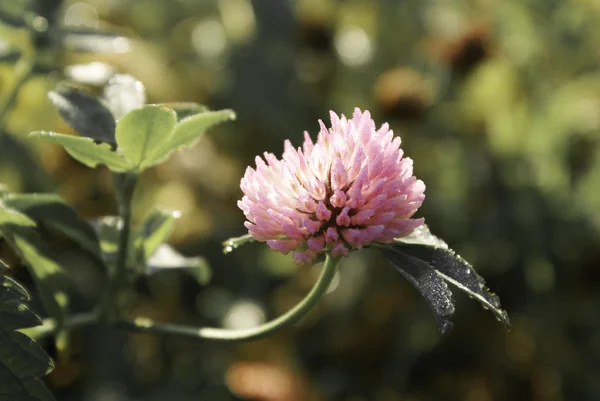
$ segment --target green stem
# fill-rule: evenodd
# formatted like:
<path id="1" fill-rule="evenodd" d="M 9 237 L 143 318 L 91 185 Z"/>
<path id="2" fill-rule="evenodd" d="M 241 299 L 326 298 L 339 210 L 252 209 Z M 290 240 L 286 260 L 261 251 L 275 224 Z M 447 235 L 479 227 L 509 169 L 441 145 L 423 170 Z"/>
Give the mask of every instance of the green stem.
<path id="1" fill-rule="evenodd" d="M 240 246 L 250 242 L 254 242 L 256 240 L 249 234 L 247 234 L 242 236 L 238 237 L 231 238 L 227 240 L 222 244 L 224 248 L 223 251 L 224 254 L 227 254 L 231 252 Z"/>
<path id="2" fill-rule="evenodd" d="M 18 60 L 14 68 L 16 75 L 14 78 L 14 82 L 8 93 L 0 104 L 0 128 L 4 128 L 9 112 L 12 108 L 19 92 L 22 87 L 31 76 L 34 66 L 34 59 L 28 55 L 22 54 Z"/>
<path id="3" fill-rule="evenodd" d="M 56 319 L 44 319 L 42 325 L 26 329 L 18 330 L 21 332 L 36 340 L 38 340 L 56 331 L 58 327 Z M 95 324 L 98 320 L 98 315 L 93 312 L 78 314 L 67 317 L 64 322 L 64 328 L 70 330 Z"/>
<path id="4" fill-rule="evenodd" d="M 129 250 L 130 235 L 131 231 L 132 205 L 133 194 L 135 190 L 135 186 L 137 181 L 137 176 L 133 174 L 124 174 L 122 185 L 117 185 L 119 209 L 119 213 L 122 220 L 122 225 L 119 236 L 119 245 L 116 264 L 116 270 L 115 279 L 126 280 L 127 276 L 127 257 Z"/>
<path id="5" fill-rule="evenodd" d="M 299 321 L 315 306 L 328 289 L 335 275 L 340 258 L 333 257 L 327 254 L 322 271 L 315 285 L 307 296 L 297 305 L 282 316 L 255 328 L 240 330 L 213 328 L 199 328 L 170 324 L 156 323 L 146 318 L 138 318 L 133 321 L 121 321 L 117 323 L 118 327 L 131 331 L 147 333 L 175 335 L 199 339 L 226 341 L 249 341 L 261 338 L 271 333 L 292 325 Z"/>
<path id="6" fill-rule="evenodd" d="M 113 323 L 117 318 L 121 311 L 119 297 L 121 290 L 129 285 L 128 278 L 128 274 L 127 257 L 129 252 L 129 248 L 131 231 L 132 205 L 132 200 L 137 180 L 137 176 L 133 174 L 124 173 L 126 174 L 116 174 L 114 177 L 115 185 L 119 207 L 119 214 L 121 218 L 121 227 L 119 233 L 117 257 L 115 269 L 108 277 L 108 281 L 102 298 L 99 305 L 99 313 L 102 320 L 106 323 Z"/>
<path id="7" fill-rule="evenodd" d="M 318 302 L 328 289 L 335 275 L 340 258 L 331 256 L 327 254 L 326 259 L 319 278 L 310 292 L 299 304 L 280 317 L 254 328 L 241 330 L 214 328 L 202 328 L 164 323 L 155 323 L 151 319 L 140 317 L 132 321 L 123 320 L 113 323 L 116 327 L 127 331 L 165 335 L 174 335 L 197 339 L 223 341 L 249 341 L 254 340 L 295 324 L 307 314 Z M 65 325 L 66 329 L 97 323 L 97 321 L 88 319 L 89 315 L 77 315 L 66 320 Z M 36 328 L 36 339 L 52 333 L 56 327 L 51 319 L 45 319 L 43 326 Z M 75 327 L 74 323 L 78 323 Z"/>

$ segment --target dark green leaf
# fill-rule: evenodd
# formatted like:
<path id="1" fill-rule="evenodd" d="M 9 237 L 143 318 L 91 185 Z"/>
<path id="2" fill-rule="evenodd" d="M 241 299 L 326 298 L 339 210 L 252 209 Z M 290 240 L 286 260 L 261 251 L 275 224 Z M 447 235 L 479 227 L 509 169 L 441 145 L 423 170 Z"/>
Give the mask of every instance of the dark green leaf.
<path id="1" fill-rule="evenodd" d="M 146 100 L 145 88 L 143 84 L 132 76 L 124 74 L 113 75 L 104 91 L 103 97 L 116 120 L 121 119 L 124 115 L 130 111 L 141 107 L 145 104 Z"/>
<path id="2" fill-rule="evenodd" d="M 39 345 L 26 335 L 15 330 L 33 327 L 40 325 L 41 321 L 29 308 L 26 303 L 29 299 L 27 292 L 15 281 L 8 277 L 0 276 L 0 400 L 27 401 L 50 401 L 55 400 L 39 378 L 52 370 L 53 366 L 52 361 Z"/>
<path id="3" fill-rule="evenodd" d="M 57 321 L 57 327 L 62 328 L 68 304 L 68 300 L 66 290 L 68 279 L 62 268 L 56 263 L 48 246 L 43 241 L 34 229 L 23 227 L 18 227 L 14 226 L 7 229 L 3 227 L 1 231 L 3 235 L 8 242 L 22 258 L 28 266 L 37 286 L 42 301 L 48 315 Z M 59 329 L 59 337 L 63 331 Z"/>
<path id="4" fill-rule="evenodd" d="M 426 264 L 442 279 L 455 286 L 480 302 L 484 308 L 492 311 L 498 320 L 502 322 L 506 327 L 510 327 L 510 322 L 507 313 L 501 308 L 499 298 L 485 287 L 485 281 L 477 273 L 472 266 L 458 255 L 442 240 L 430 233 L 428 227 L 424 225 L 415 230 L 411 235 L 397 239 L 395 243 L 391 245 L 389 249 L 384 250 L 384 254 L 389 258 L 400 253 Z M 396 266 L 403 269 L 403 266 Z"/>
<path id="5" fill-rule="evenodd" d="M 72 128 L 81 134 L 82 136 L 91 138 L 97 141 L 115 144 L 115 119 L 111 113 L 99 100 L 87 93 L 79 89 L 72 87 L 63 85 L 54 90 L 49 92 L 48 96 L 65 122 Z"/>
<path id="6" fill-rule="evenodd" d="M 453 314 L 455 309 L 451 293 L 445 281 L 436 273 L 434 269 L 425 262 L 395 249 L 395 247 L 388 247 L 383 250 L 384 255 L 388 260 L 402 275 L 407 280 L 415 287 L 428 302 L 434 314 L 438 330 L 442 333 L 448 332 L 452 327 L 452 323 L 450 319 Z"/>
<path id="7" fill-rule="evenodd" d="M 147 165 L 152 165 L 157 164 L 167 159 L 170 154 L 180 148 L 184 147 L 191 146 L 203 135 L 206 130 L 212 126 L 222 122 L 235 119 L 235 113 L 231 110 L 223 110 L 219 111 L 208 111 L 185 118 L 177 123 L 174 128 L 171 136 L 168 141 L 160 147 L 156 149 L 154 153 L 148 157 Z"/>
<path id="8" fill-rule="evenodd" d="M 12 194 L 6 196 L 3 200 L 4 204 L 27 215 L 34 220 L 42 222 L 48 226 L 53 228 L 65 235 L 78 244 L 84 249 L 99 260 L 102 260 L 101 252 L 97 235 L 93 228 L 85 221 L 79 218 L 74 209 L 67 204 L 58 196 L 54 194 Z"/>
<path id="9" fill-rule="evenodd" d="M 209 266 L 205 259 L 201 257 L 185 257 L 166 244 L 161 244 L 156 251 L 148 260 L 146 268 L 146 274 L 151 275 L 171 271 L 180 271 L 189 275 L 197 281 L 199 285 L 206 285 L 210 279 L 211 275 Z"/>
<path id="10" fill-rule="evenodd" d="M 29 308 L 24 302 L 31 300 L 25 288 L 11 278 L 4 276 L 0 276 L 0 328 L 10 331 L 41 325 L 43 323 L 36 314 L 29 309 Z"/>
<path id="11" fill-rule="evenodd" d="M 140 170 L 153 164 L 149 157 L 157 151 L 170 137 L 177 120 L 175 112 L 172 110 L 160 105 L 147 105 L 140 108 L 132 110 L 125 115 L 118 121 L 116 129 L 116 137 L 118 145 L 121 150 L 130 163 Z"/>
<path id="12" fill-rule="evenodd" d="M 114 172 L 124 172 L 135 168 L 119 151 L 113 151 L 110 145 L 106 143 L 97 144 L 90 138 L 86 138 L 43 131 L 38 131 L 30 134 L 33 137 L 39 137 L 51 142 L 62 145 L 70 155 L 82 163 L 90 167 L 95 167 L 100 164 L 106 164 L 108 168 Z"/>

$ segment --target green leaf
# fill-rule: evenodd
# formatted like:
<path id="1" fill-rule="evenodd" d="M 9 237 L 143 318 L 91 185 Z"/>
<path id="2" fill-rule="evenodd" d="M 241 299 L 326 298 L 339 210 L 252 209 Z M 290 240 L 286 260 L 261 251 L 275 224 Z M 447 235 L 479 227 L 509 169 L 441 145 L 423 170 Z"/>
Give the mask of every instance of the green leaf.
<path id="1" fill-rule="evenodd" d="M 146 218 L 141 228 L 140 233 L 142 238 L 145 258 L 148 259 L 152 256 L 162 243 L 163 244 L 173 232 L 175 221 L 180 217 L 181 213 L 178 211 L 173 211 L 154 210 Z"/>
<path id="2" fill-rule="evenodd" d="M 170 103 L 163 103 L 163 105 L 175 111 L 177 115 L 177 120 L 178 122 L 188 117 L 201 113 L 209 111 L 206 106 L 191 102 L 174 102 Z"/>
<path id="3" fill-rule="evenodd" d="M 115 144 L 115 119 L 111 113 L 98 99 L 82 90 L 71 86 L 62 85 L 47 94 L 49 98 L 57 109 L 60 115 L 67 124 L 83 136 L 99 141 Z"/>
<path id="4" fill-rule="evenodd" d="M 6 204 L 4 199 L 0 201 L 0 226 L 8 225 L 25 226 L 35 226 L 35 222 L 25 215 Z"/>
<path id="5" fill-rule="evenodd" d="M 501 308 L 499 298 L 485 287 L 485 281 L 477 273 L 472 266 L 458 255 L 442 240 L 431 233 L 425 224 L 407 236 L 396 239 L 396 242 L 383 249 L 384 254 L 393 265 L 405 275 L 411 275 L 416 279 L 411 281 L 428 300 L 434 309 L 439 329 L 443 332 L 444 322 L 452 313 L 441 313 L 454 308 L 444 307 L 449 297 L 449 290 L 439 283 L 440 278 L 453 285 L 481 303 L 484 308 L 490 310 L 506 327 L 510 327 L 510 322 L 506 311 Z M 421 273 L 430 270 L 438 277 L 436 279 L 430 273 Z"/>
<path id="6" fill-rule="evenodd" d="M 107 254 L 116 255 L 118 250 L 119 232 L 119 228 L 122 223 L 122 219 L 117 216 L 105 216 L 93 220 L 91 224 L 98 236 L 101 250 L 105 258 Z"/>
<path id="7" fill-rule="evenodd" d="M 211 277 L 210 267 L 204 258 L 200 257 L 185 257 L 166 244 L 161 244 L 156 251 L 148 260 L 146 268 L 146 274 L 151 275 L 172 271 L 180 271 L 189 275 L 200 285 L 206 285 L 209 281 Z"/>
<path id="8" fill-rule="evenodd" d="M 65 235 L 78 244 L 98 260 L 102 261 L 102 253 L 100 249 L 98 237 L 94 229 L 85 221 L 79 218 L 75 210 L 61 199 L 58 195 L 52 194 L 10 194 L 5 197 L 2 202 L 6 205 L 25 214 L 34 220 L 39 221 Z"/>
<path id="9" fill-rule="evenodd" d="M 148 161 L 149 157 L 168 140 L 175 125 L 177 120 L 176 113 L 172 110 L 160 105 L 147 105 L 140 108 L 132 110 L 126 114 L 118 121 L 116 129 L 116 135 L 117 143 L 130 163 L 138 169 L 142 169 L 151 165 Z"/>
<path id="10" fill-rule="evenodd" d="M 105 216 L 101 218 L 93 220 L 91 224 L 99 237 L 102 257 L 107 266 L 111 267 L 116 262 L 119 244 L 120 229 L 122 225 L 122 221 L 121 217 L 115 216 Z M 139 266 L 143 267 L 145 264 L 145 259 L 141 245 L 141 240 L 135 232 L 130 235 L 128 248 L 127 263 L 128 266 Z"/>
<path id="11" fill-rule="evenodd" d="M 203 135 L 206 130 L 212 126 L 222 122 L 235 119 L 235 113 L 230 109 L 218 111 L 208 111 L 185 118 L 176 124 L 174 128 L 171 136 L 168 141 L 159 148 L 150 156 L 146 162 L 147 165 L 154 165 L 166 160 L 171 153 L 180 148 L 191 146 Z"/>
<path id="12" fill-rule="evenodd" d="M 1 232 L 7 241 L 22 258 L 30 270 L 39 292 L 42 301 L 48 315 L 57 321 L 57 327 L 59 327 L 58 338 L 64 338 L 65 333 L 62 328 L 68 305 L 68 299 L 66 293 L 66 285 L 68 281 L 68 277 L 63 270 L 55 261 L 51 255 L 51 251 L 35 230 L 27 227 L 19 227 L 13 226 L 8 229 L 2 227 Z"/>
<path id="13" fill-rule="evenodd" d="M 53 401 L 53 397 L 39 378 L 50 372 L 53 368 L 53 362 L 38 344 L 26 335 L 15 330 L 23 329 L 38 326 L 43 322 L 28 307 L 29 296 L 25 289 L 12 279 L 4 276 L 0 276 L 0 399 L 4 400 L 25 401 Z"/>
<path id="14" fill-rule="evenodd" d="M 70 155 L 82 163 L 93 168 L 100 164 L 106 164 L 110 170 L 116 172 L 124 172 L 135 168 L 121 153 L 112 150 L 110 145 L 106 143 L 96 144 L 93 139 L 43 131 L 38 131 L 30 134 L 30 136 L 42 138 L 50 142 L 62 145 Z"/>

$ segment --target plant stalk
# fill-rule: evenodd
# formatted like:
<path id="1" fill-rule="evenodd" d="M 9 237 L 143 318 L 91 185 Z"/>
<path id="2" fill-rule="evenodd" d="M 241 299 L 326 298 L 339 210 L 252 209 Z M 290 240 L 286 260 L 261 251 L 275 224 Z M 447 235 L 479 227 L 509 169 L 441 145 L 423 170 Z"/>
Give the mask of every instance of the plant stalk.
<path id="1" fill-rule="evenodd" d="M 137 175 L 125 173 L 123 174 L 115 174 L 114 180 L 119 208 L 119 214 L 121 218 L 121 225 L 119 233 L 117 257 L 114 271 L 109 271 L 106 287 L 99 305 L 99 318 L 106 323 L 110 324 L 115 322 L 121 313 L 119 300 L 121 291 L 129 285 L 127 259 L 130 244 L 132 212 L 132 201 L 137 179 Z"/>
<path id="2" fill-rule="evenodd" d="M 165 335 L 173 335 L 202 340 L 226 341 L 230 342 L 255 340 L 266 336 L 274 332 L 290 326 L 296 323 L 306 315 L 318 302 L 327 291 L 335 275 L 340 258 L 327 255 L 323 268 L 317 281 L 309 293 L 300 303 L 283 315 L 275 319 L 254 328 L 242 330 L 189 326 L 165 323 L 157 323 L 148 318 L 140 317 L 133 320 L 121 320 L 110 322 L 108 324 L 127 331 Z M 68 329 L 98 323 L 96 319 L 91 319 L 89 314 L 81 314 L 67 319 L 64 326 Z M 43 325 L 32 330 L 38 339 L 52 333 L 55 327 L 51 319 L 45 319 Z"/>

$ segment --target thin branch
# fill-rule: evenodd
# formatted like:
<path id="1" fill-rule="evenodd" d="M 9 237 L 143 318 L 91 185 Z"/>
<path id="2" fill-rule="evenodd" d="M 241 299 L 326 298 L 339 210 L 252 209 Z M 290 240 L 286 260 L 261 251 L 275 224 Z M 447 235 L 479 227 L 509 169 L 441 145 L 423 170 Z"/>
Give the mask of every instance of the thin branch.
<path id="1" fill-rule="evenodd" d="M 94 312 L 88 312 L 69 316 L 65 319 L 64 326 L 65 330 L 71 330 L 86 326 L 92 325 L 98 323 L 98 315 Z M 55 332 L 57 328 L 57 323 L 55 319 L 47 318 L 49 319 L 44 319 L 42 325 L 31 328 L 20 330 L 23 333 L 36 340 L 43 338 Z"/>
<path id="2" fill-rule="evenodd" d="M 282 316 L 254 328 L 241 330 L 214 328 L 203 328 L 165 323 L 157 323 L 148 318 L 140 317 L 133 320 L 121 320 L 109 325 L 128 331 L 164 335 L 172 335 L 205 340 L 226 341 L 249 341 L 261 338 L 281 329 L 288 327 L 296 323 L 306 315 L 318 302 L 328 289 L 335 275 L 340 258 L 327 255 L 323 268 L 317 281 L 307 296 L 297 305 Z M 77 315 L 66 319 L 65 328 L 69 329 L 98 323 L 97 315 L 91 314 Z M 46 319 L 43 325 L 31 330 L 35 330 L 35 338 L 38 339 L 53 332 L 56 327 L 54 319 Z"/>
<path id="3" fill-rule="evenodd" d="M 215 328 L 198 328 L 173 324 L 156 323 L 146 318 L 138 318 L 132 321 L 121 321 L 117 323 L 117 327 L 131 331 L 147 333 L 175 335 L 208 340 L 231 341 L 249 341 L 261 338 L 271 333 L 294 324 L 306 315 L 318 302 L 328 289 L 332 280 L 335 275 L 340 258 L 333 257 L 327 254 L 323 268 L 318 280 L 308 295 L 296 306 L 280 317 L 254 328 L 242 330 L 235 330 Z"/>
<path id="4" fill-rule="evenodd" d="M 254 242 L 256 240 L 250 234 L 246 234 L 238 237 L 231 238 L 223 242 L 222 244 L 224 248 L 223 250 L 224 254 L 227 254 L 231 252 L 240 246 L 250 242 Z"/>

